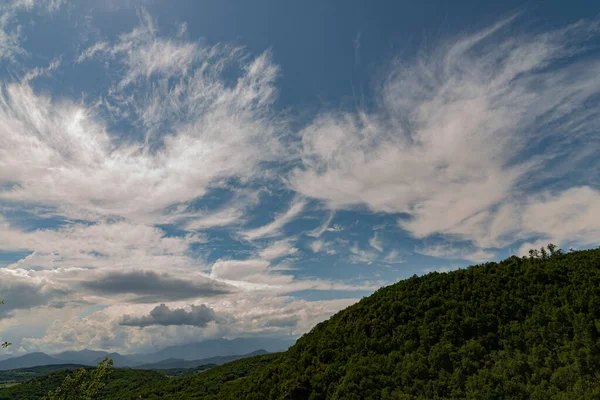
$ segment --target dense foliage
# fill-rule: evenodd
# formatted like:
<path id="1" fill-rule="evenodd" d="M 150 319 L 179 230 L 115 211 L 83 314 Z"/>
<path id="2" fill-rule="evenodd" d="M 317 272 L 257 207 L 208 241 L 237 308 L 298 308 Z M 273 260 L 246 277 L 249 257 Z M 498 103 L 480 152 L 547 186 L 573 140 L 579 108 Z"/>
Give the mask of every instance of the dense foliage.
<path id="1" fill-rule="evenodd" d="M 549 250 L 535 251 L 527 258 L 512 257 L 500 263 L 490 263 L 447 273 L 434 273 L 405 280 L 380 290 L 315 327 L 286 352 L 236 361 L 186 378 L 161 379 L 125 390 L 109 383 L 103 398 L 130 399 L 330 399 L 600 399 L 600 249 L 564 254 L 551 246 Z M 0 390 L 1 397 L 14 387 Z"/>
<path id="2" fill-rule="evenodd" d="M 132 393 L 140 390 L 144 387 L 152 383 L 157 383 L 163 381 L 168 381 L 167 377 L 154 371 L 144 370 L 114 369 L 106 383 L 106 385 L 94 399 L 120 399 L 119 392 Z M 63 385 L 67 377 L 73 374 L 73 371 L 62 370 L 52 373 L 47 376 L 33 379 L 28 382 L 0 389 L 0 400 L 11 400 L 15 399 L 32 400 L 38 400 L 48 395 L 51 390 L 54 391 Z"/>
<path id="3" fill-rule="evenodd" d="M 506 398 L 529 399 L 579 399 L 600 398 L 600 249 L 562 254 L 551 247 L 551 251 L 533 252 L 529 259 L 512 257 L 500 263 L 491 263 L 448 273 L 432 273 L 422 277 L 415 277 L 382 289 L 317 326 L 275 362 L 228 387 L 223 397 L 255 399 L 274 398 L 305 399 L 447 399 L 454 398 L 483 399 Z"/>
<path id="4" fill-rule="evenodd" d="M 93 400 L 97 398 L 99 393 L 106 387 L 106 382 L 112 373 L 113 360 L 107 357 L 103 361 L 99 363 L 97 367 L 90 370 L 85 368 L 81 368 L 67 375 L 59 387 L 50 390 L 43 400 Z"/>

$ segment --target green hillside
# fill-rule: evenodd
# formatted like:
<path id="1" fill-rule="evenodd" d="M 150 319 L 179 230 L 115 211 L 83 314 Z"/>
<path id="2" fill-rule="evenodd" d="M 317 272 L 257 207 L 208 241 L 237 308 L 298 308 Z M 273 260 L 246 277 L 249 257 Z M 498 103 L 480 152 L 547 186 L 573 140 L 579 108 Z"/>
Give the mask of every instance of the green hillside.
<path id="1" fill-rule="evenodd" d="M 512 257 L 500 263 L 490 263 L 448 273 L 434 273 L 405 280 L 380 290 L 315 327 L 286 352 L 240 360 L 217 367 L 192 377 L 159 379 L 141 387 L 121 388 L 111 383 L 111 393 L 104 398 L 237 399 L 544 399 L 600 399 L 600 249 L 565 254 L 544 252 L 527 259 Z M 5 391 L 25 388 L 28 384 L 0 390 L 0 399 Z"/>
<path id="2" fill-rule="evenodd" d="M 166 383 L 169 379 L 162 374 L 154 371 L 144 370 L 134 370 L 125 368 L 114 370 L 104 392 L 103 398 L 118 399 L 122 397 L 117 393 L 131 393 L 139 391 L 144 387 L 150 384 L 156 384 L 162 382 Z M 36 378 L 26 382 L 0 389 L 0 400 L 11 400 L 15 399 L 24 400 L 39 400 L 61 384 L 69 372 L 65 370 L 54 372 L 44 377 Z M 35 367 L 38 368 L 47 368 L 45 367 Z"/>

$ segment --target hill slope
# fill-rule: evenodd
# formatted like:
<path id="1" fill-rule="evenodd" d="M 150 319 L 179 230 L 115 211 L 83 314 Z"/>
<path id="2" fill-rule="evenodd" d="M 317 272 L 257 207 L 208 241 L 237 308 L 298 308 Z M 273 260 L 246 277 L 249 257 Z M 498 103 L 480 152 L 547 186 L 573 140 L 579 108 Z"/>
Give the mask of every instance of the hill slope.
<path id="1" fill-rule="evenodd" d="M 570 399 L 600 399 L 600 249 L 530 259 L 510 258 L 500 263 L 490 263 L 448 273 L 434 273 L 405 280 L 380 290 L 315 327 L 286 352 L 235 361 L 191 377 L 158 380 L 141 387 L 119 388 L 114 385 L 105 398 L 236 399 Z"/>
<path id="2" fill-rule="evenodd" d="M 157 385 L 168 382 L 168 378 L 163 375 L 153 371 L 143 370 L 134 370 L 126 368 L 122 369 L 117 368 L 112 373 L 101 399 L 134 399 L 139 398 L 134 396 L 128 397 L 123 397 L 118 393 L 135 393 L 140 391 L 144 387 L 150 385 Z M 35 378 L 27 382 L 0 389 L 0 400 L 37 400 L 41 399 L 48 394 L 49 390 L 54 390 L 61 384 L 69 372 L 66 370 L 60 370 L 52 373 L 44 377 Z M 46 367 L 37 367 L 40 368 L 48 368 Z"/>
<path id="3" fill-rule="evenodd" d="M 500 263 L 490 263 L 448 273 L 432 273 L 422 277 L 414 277 L 384 288 L 318 325 L 287 351 L 263 366 L 251 370 L 246 377 L 222 384 L 216 393 L 198 398 L 233 399 L 491 399 L 515 398 L 524 399 L 585 399 L 600 398 L 600 249 L 555 255 L 547 259 L 520 259 L 514 256 Z M 187 390 L 164 398 L 190 398 L 190 387 L 202 387 L 203 380 L 220 373 L 223 365 L 179 384 Z"/>

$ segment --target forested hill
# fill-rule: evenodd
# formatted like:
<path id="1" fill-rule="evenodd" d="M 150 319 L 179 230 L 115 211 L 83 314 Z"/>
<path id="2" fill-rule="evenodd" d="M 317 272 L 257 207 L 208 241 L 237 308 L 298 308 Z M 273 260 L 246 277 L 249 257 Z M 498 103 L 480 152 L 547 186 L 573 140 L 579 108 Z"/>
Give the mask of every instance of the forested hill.
<path id="1" fill-rule="evenodd" d="M 512 257 L 500 263 L 490 263 L 448 273 L 435 273 L 408 279 L 382 289 L 317 326 L 277 359 L 244 378 L 224 386 L 216 398 L 257 399 L 415 399 L 469 398 L 474 399 L 512 398 L 525 399 L 571 399 L 600 398 L 600 249 L 562 254 L 539 254 L 527 259 Z"/>
<path id="2" fill-rule="evenodd" d="M 600 249 L 567 253 L 544 251 L 525 259 L 513 257 L 499 263 L 490 263 L 447 273 L 434 273 L 405 280 L 380 290 L 315 327 L 286 352 L 233 362 L 192 377 L 155 382 L 134 393 L 121 392 L 110 398 L 300 399 L 598 399 L 600 393 Z"/>
<path id="3" fill-rule="evenodd" d="M 256 399 L 272 398 L 303 399 L 443 399 L 447 398 L 492 399 L 571 399 L 600 398 L 600 249 L 565 254 L 553 251 L 534 252 L 528 259 L 513 257 L 499 263 L 490 263 L 448 273 L 435 273 L 408 279 L 382 289 L 317 326 L 277 360 L 241 380 L 234 382 L 223 391 L 222 397 Z"/>

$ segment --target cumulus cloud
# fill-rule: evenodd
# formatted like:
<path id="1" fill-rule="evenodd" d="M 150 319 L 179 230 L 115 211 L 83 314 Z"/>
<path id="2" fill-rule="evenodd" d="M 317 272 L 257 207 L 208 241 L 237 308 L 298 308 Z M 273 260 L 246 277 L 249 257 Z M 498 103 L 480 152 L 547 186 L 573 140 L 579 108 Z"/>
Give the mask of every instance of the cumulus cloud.
<path id="1" fill-rule="evenodd" d="M 12 316 L 15 310 L 27 310 L 35 307 L 46 306 L 54 300 L 64 300 L 73 291 L 66 286 L 57 284 L 48 279 L 37 277 L 33 271 L 17 270 L 19 271 L 2 269 L 0 272 L 0 299 L 4 299 L 4 303 L 0 308 L 0 319 Z"/>
<path id="2" fill-rule="evenodd" d="M 203 304 L 199 305 L 191 305 L 189 311 L 182 308 L 177 308 L 171 309 L 164 304 L 160 304 L 151 310 L 148 315 L 137 317 L 129 315 L 124 315 L 120 323 L 121 325 L 128 326 L 145 327 L 153 325 L 160 325 L 164 326 L 175 325 L 188 325 L 200 327 L 204 327 L 209 323 L 217 320 L 217 317 L 213 309 Z"/>
<path id="3" fill-rule="evenodd" d="M 118 294 L 132 294 L 137 296 L 130 300 L 137 303 L 155 303 L 159 301 L 170 301 L 221 295 L 230 292 L 230 288 L 223 284 L 198 275 L 195 279 L 181 279 L 173 277 L 166 273 L 159 274 L 152 271 L 139 271 L 131 272 L 111 272 L 102 276 L 89 281 L 82 282 L 81 285 L 85 288 L 106 296 Z"/>
<path id="4" fill-rule="evenodd" d="M 326 201 L 333 209 L 365 204 L 373 211 L 411 215 L 399 220 L 400 226 L 416 237 L 423 238 L 436 233 L 473 241 L 476 245 L 492 247 L 506 245 L 505 237 L 511 227 L 502 230 L 503 221 L 497 221 L 493 236 L 479 223 L 504 211 L 503 217 L 514 221 L 520 213 L 511 213 L 509 207 L 536 199 L 532 194 L 550 175 L 555 179 L 585 165 L 598 165 L 589 149 L 599 150 L 600 143 L 594 139 L 599 121 L 598 104 L 590 100 L 600 90 L 600 64 L 594 59 L 552 64 L 586 50 L 585 42 L 599 33 L 599 22 L 580 22 L 559 30 L 537 34 L 513 36 L 506 35 L 513 22 L 511 18 L 483 31 L 447 43 L 411 62 L 395 62 L 376 94 L 377 106 L 373 111 L 322 113 L 302 131 L 302 166 L 291 175 L 291 186 L 301 194 Z M 558 162 L 568 153 L 570 162 Z M 576 179 L 570 183 L 575 188 L 582 183 Z"/>
<path id="5" fill-rule="evenodd" d="M 43 351 L 51 354 L 66 350 L 82 350 L 83 348 L 98 349 L 104 349 L 109 351 L 122 350 L 128 346 L 130 338 L 129 331 L 119 328 L 117 321 L 103 311 L 97 311 L 83 318 L 77 317 L 71 318 L 64 321 L 57 319 L 52 322 L 42 337 L 30 337 L 26 336 L 20 339 L 21 347 L 28 351 Z"/>

